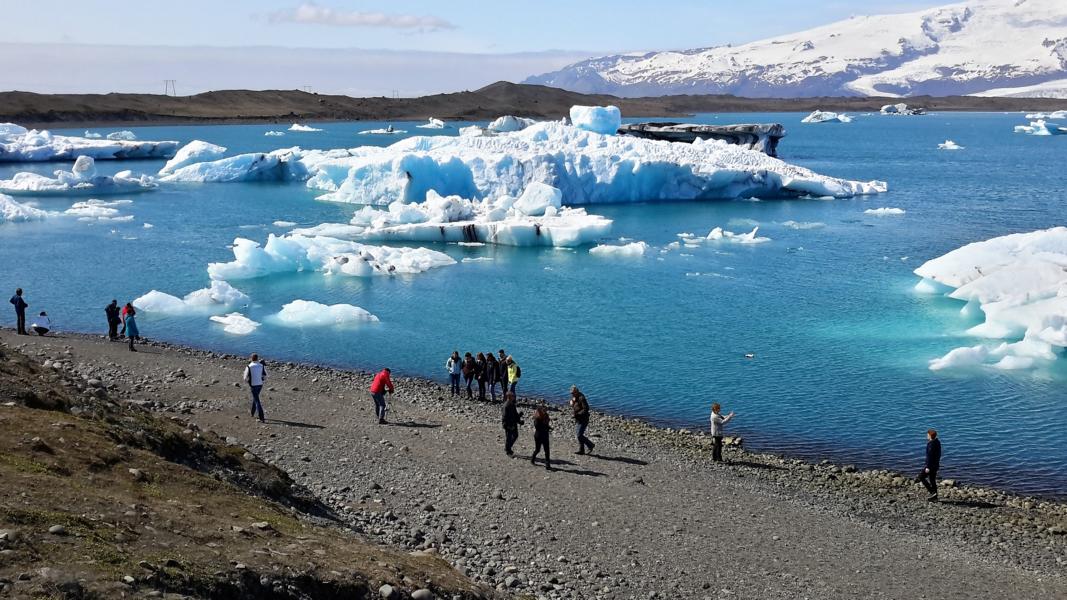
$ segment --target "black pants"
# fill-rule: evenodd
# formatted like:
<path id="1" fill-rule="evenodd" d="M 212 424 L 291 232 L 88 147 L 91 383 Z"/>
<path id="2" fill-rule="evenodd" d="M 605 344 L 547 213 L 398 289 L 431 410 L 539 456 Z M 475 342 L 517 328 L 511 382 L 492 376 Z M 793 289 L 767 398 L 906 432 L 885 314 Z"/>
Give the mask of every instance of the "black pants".
<path id="1" fill-rule="evenodd" d="M 513 447 L 519 436 L 517 425 L 504 425 L 505 437 L 505 451 L 510 456 L 513 452 Z"/>
<path id="2" fill-rule="evenodd" d="M 26 318 L 25 311 L 16 310 L 16 322 L 17 334 L 22 335 L 27 335 L 26 326 Z"/>
<path id="3" fill-rule="evenodd" d="M 479 395 L 479 401 L 485 401 L 486 397 L 486 383 L 485 379 L 478 379 Z"/>
<path id="4" fill-rule="evenodd" d="M 548 436 L 535 436 L 534 440 L 535 442 L 535 449 L 531 457 L 531 462 L 534 463 L 537 456 L 543 447 L 544 453 L 544 458 L 546 467 L 550 467 L 550 441 Z"/>
<path id="5" fill-rule="evenodd" d="M 927 471 L 925 468 L 919 475 L 917 479 L 929 491 L 931 495 L 937 495 L 937 480 L 936 482 L 937 471 L 933 470 Z"/>
<path id="6" fill-rule="evenodd" d="M 713 443 L 712 460 L 716 462 L 722 462 L 723 460 L 722 456 L 723 438 L 722 436 L 713 436 Z"/>
<path id="7" fill-rule="evenodd" d="M 112 340 L 117 339 L 118 333 L 119 320 L 109 319 L 108 326 L 108 337 Z"/>

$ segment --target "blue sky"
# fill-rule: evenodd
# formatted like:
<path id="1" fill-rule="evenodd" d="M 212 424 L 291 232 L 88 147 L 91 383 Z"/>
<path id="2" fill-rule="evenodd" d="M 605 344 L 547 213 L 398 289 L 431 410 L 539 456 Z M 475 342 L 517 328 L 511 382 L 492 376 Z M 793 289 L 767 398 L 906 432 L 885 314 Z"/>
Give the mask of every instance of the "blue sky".
<path id="1" fill-rule="evenodd" d="M 688 0 L 535 0 L 531 2 L 466 0 L 447 2 L 420 0 L 362 1 L 328 0 L 191 0 L 164 2 L 145 0 L 0 0 L 6 24 L 0 43 L 0 89 L 52 93 L 161 92 L 163 79 L 177 79 L 179 95 L 218 89 L 290 89 L 307 87 L 317 92 L 364 96 L 396 94 L 410 96 L 477 88 L 499 80 L 519 81 L 595 55 L 633 51 L 692 48 L 749 41 L 802 30 L 859 14 L 906 12 L 943 4 L 944 0 L 868 0 L 864 2 L 800 2 L 789 0 L 706 1 Z"/>

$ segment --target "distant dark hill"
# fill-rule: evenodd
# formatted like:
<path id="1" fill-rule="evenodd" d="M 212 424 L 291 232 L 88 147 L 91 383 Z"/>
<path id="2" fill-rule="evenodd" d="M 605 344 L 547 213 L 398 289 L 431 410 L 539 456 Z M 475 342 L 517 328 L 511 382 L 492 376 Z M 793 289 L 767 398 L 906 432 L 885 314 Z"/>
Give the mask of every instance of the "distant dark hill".
<path id="1" fill-rule="evenodd" d="M 616 104 L 628 117 L 670 117 L 702 112 L 757 112 L 830 110 L 858 112 L 876 110 L 899 99 L 843 97 L 786 99 L 754 99 L 723 95 L 684 95 L 642 98 L 622 98 L 606 95 L 588 95 L 544 86 L 498 82 L 477 90 L 412 98 L 356 97 L 316 94 L 293 90 L 225 90 L 180 97 L 148 94 L 42 94 L 14 91 L 0 93 L 0 120 L 33 126 L 81 126 L 99 124 L 196 123 L 382 120 L 422 120 L 433 117 L 449 120 L 485 120 L 508 114 L 537 118 L 561 118 L 573 104 L 599 105 Z M 983 111 L 1054 110 L 1062 108 L 1065 101 L 1052 99 L 986 98 L 960 96 L 937 98 L 921 96 L 906 99 L 910 105 L 945 111 Z"/>

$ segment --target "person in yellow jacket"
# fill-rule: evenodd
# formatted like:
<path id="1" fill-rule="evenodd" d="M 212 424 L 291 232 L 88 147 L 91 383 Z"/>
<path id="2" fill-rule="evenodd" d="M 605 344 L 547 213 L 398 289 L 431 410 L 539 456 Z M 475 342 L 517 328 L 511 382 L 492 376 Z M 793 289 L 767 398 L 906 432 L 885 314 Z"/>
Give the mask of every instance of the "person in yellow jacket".
<path id="1" fill-rule="evenodd" d="M 507 364 L 507 371 L 508 377 L 507 379 L 508 391 L 512 393 L 516 393 L 516 386 L 521 376 L 521 368 L 514 360 L 512 356 L 508 356 L 506 360 Z"/>

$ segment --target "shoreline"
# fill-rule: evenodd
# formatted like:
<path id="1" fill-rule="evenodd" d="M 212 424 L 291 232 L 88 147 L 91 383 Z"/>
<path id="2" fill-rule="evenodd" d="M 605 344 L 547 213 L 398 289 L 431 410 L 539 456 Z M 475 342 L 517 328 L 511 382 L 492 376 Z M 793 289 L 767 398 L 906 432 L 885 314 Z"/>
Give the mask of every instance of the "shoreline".
<path id="1" fill-rule="evenodd" d="M 0 342 L 76 377 L 102 381 L 112 401 L 134 404 L 204 429 L 282 469 L 344 517 L 348 528 L 377 542 L 411 551 L 436 553 L 478 583 L 542 598 L 698 598 L 724 588 L 741 597 L 900 597 L 913 592 L 914 580 L 899 575 L 929 568 L 941 574 L 927 591 L 937 597 L 971 597 L 980 592 L 1051 598 L 1067 592 L 1067 504 L 1021 497 L 992 490 L 943 484 L 941 504 L 928 504 L 911 479 L 892 473 L 750 453 L 728 445 L 725 466 L 709 463 L 710 437 L 594 412 L 590 432 L 598 447 L 592 456 L 574 456 L 570 416 L 553 410 L 555 472 L 520 459 L 530 451 L 529 426 L 521 428 L 517 460 L 503 456 L 498 405 L 450 399 L 443 385 L 418 378 L 397 377 L 389 427 L 370 420 L 368 373 L 271 360 L 264 399 L 268 420 L 264 426 L 247 417 L 247 390 L 238 381 L 243 360 L 233 355 L 158 342 L 147 343 L 136 353 L 92 334 L 21 338 L 0 330 Z"/>

